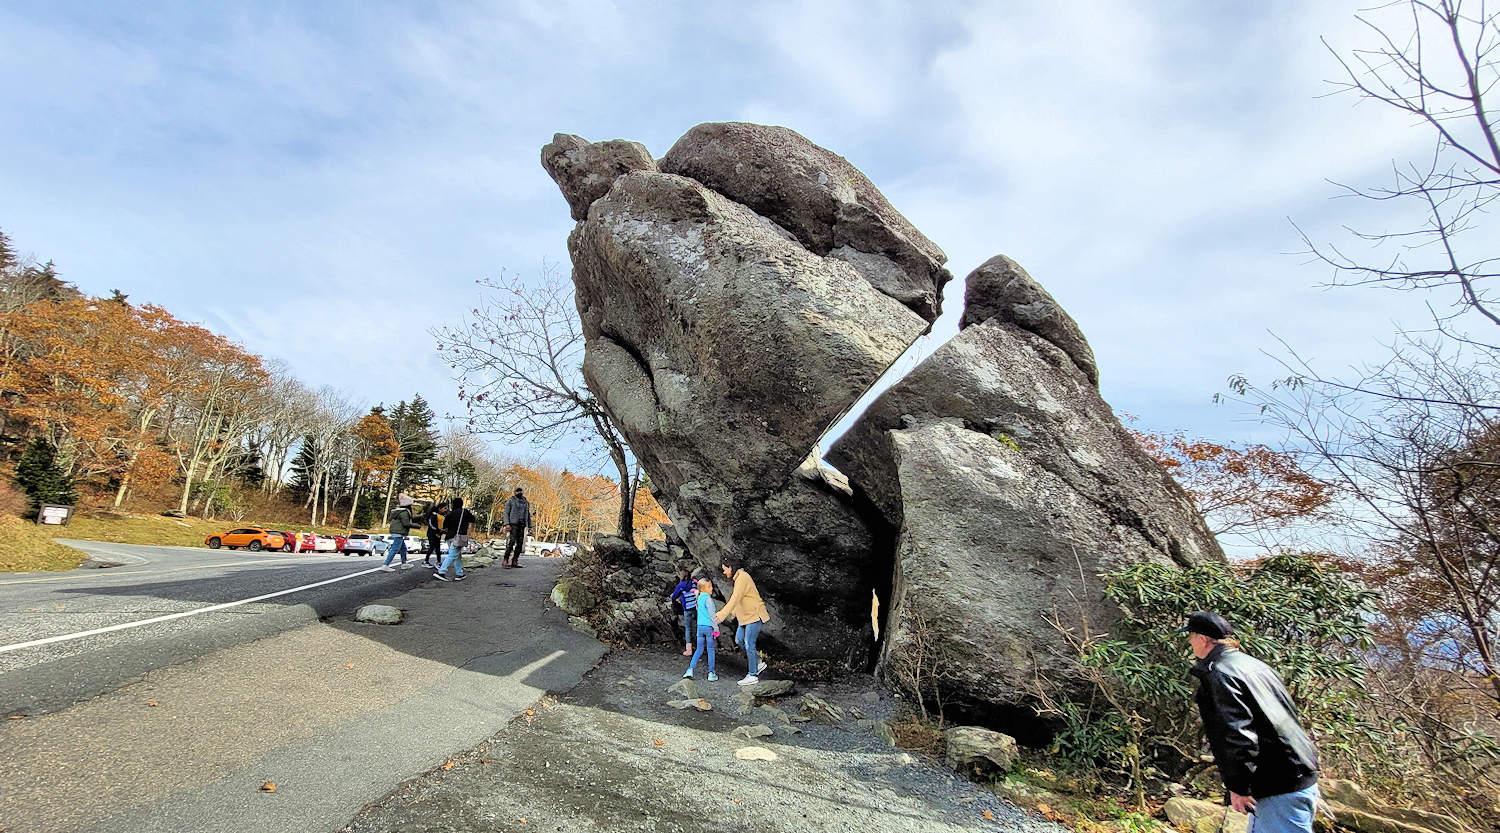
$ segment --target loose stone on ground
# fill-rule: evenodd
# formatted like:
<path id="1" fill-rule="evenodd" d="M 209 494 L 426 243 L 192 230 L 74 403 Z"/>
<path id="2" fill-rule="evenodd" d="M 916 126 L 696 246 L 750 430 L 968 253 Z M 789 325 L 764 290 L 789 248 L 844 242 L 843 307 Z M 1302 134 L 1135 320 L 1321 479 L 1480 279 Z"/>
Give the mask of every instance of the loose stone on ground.
<path id="1" fill-rule="evenodd" d="M 404 615 L 400 609 L 389 605 L 370 604 L 360 607 L 356 612 L 355 617 L 357 621 L 376 624 L 389 625 L 399 624 L 403 621 Z"/>

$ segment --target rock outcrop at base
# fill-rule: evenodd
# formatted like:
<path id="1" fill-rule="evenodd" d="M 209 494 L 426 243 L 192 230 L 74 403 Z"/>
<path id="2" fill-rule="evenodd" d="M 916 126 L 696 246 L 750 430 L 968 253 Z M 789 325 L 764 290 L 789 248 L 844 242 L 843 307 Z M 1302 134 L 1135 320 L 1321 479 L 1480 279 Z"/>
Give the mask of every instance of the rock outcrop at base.
<path id="1" fill-rule="evenodd" d="M 816 441 L 930 325 L 912 306 L 934 313 L 943 278 L 942 253 L 912 228 L 851 165 L 792 132 L 747 124 L 695 128 L 663 162 L 665 173 L 645 166 L 617 175 L 607 193 L 593 199 L 569 240 L 577 302 L 586 340 L 584 375 L 649 475 L 654 493 L 699 561 L 718 580 L 718 560 L 732 552 L 745 555 L 772 615 L 763 635 L 809 656 L 862 660 L 869 645 L 868 601 L 871 588 L 888 580 L 889 558 L 880 559 L 869 520 L 837 477 L 798 474 Z M 619 172 L 616 156 L 560 135 L 542 159 L 559 182 L 588 182 L 588 190 L 563 188 L 573 206 L 596 191 L 596 178 Z M 798 170 L 795 193 L 766 216 L 744 201 L 767 207 L 769 183 L 791 183 L 788 165 Z"/>
<path id="2" fill-rule="evenodd" d="M 882 663 L 900 665 L 903 655 L 920 649 L 948 664 L 940 680 L 947 701 L 980 709 L 1012 708 L 1032 702 L 1035 674 L 1058 678 L 1074 660 L 1055 623 L 1075 628 L 1086 618 L 1096 631 L 1107 631 L 1116 619 L 1115 607 L 1102 597 L 1102 574 L 1144 562 L 1189 566 L 1224 557 L 1184 491 L 1143 451 L 1096 391 L 1091 353 L 1077 326 L 1035 282 L 1008 259 L 994 258 L 969 277 L 964 329 L 879 398 L 831 451 L 829 458 L 901 531 Z M 990 279 L 999 270 L 1010 276 L 1003 284 Z"/>

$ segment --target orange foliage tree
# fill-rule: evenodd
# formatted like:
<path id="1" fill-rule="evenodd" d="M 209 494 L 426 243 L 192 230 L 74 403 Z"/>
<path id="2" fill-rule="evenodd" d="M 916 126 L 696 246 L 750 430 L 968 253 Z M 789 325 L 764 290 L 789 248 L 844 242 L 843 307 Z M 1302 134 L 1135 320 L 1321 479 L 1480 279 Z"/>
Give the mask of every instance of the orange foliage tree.
<path id="1" fill-rule="evenodd" d="M 366 486 L 380 488 L 387 484 L 400 459 L 400 447 L 392 426 L 378 407 L 357 422 L 351 432 L 356 446 L 353 465 L 355 480 L 355 488 L 346 529 L 352 530 L 361 494 Z"/>
<path id="2" fill-rule="evenodd" d="M 1138 443 L 1184 487 L 1216 536 L 1235 538 L 1268 547 L 1275 534 L 1300 521 L 1317 517 L 1333 500 L 1333 487 L 1304 470 L 1293 455 L 1261 445 L 1235 447 L 1187 437 L 1183 433 L 1157 434 L 1130 429 Z"/>

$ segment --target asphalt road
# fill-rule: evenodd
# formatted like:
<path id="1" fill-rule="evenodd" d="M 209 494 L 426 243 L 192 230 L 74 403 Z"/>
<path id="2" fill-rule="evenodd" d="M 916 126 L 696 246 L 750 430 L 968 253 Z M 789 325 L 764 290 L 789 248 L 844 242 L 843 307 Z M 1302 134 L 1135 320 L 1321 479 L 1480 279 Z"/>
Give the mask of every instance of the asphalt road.
<path id="1" fill-rule="evenodd" d="M 222 603 L 345 575 L 345 581 L 216 612 L 0 654 L 11 665 L 0 676 L 4 702 L 32 702 L 0 725 L 0 831 L 40 833 L 71 831 L 169 831 L 173 833 L 339 830 L 364 806 L 490 737 L 549 692 L 568 691 L 603 656 L 604 646 L 569 627 L 565 615 L 547 602 L 560 562 L 528 558 L 528 570 L 471 569 L 465 583 L 437 583 L 426 570 L 354 575 L 379 563 L 372 558 L 270 556 L 84 544 L 99 557 L 139 556 L 147 562 L 85 574 L 0 578 L 0 608 L 27 621 L 5 623 L 3 646 Z M 357 623 L 347 611 L 374 600 L 404 609 L 407 621 L 393 627 Z M 61 604 L 70 624 L 50 620 L 44 609 Z"/>
<path id="2" fill-rule="evenodd" d="M 354 575 L 380 565 L 382 558 L 356 556 L 270 553 L 69 541 L 96 560 L 122 565 L 103 569 L 80 569 L 64 573 L 0 574 L 0 715 L 45 713 L 117 688 L 147 672 L 350 610 L 366 598 L 387 594 L 423 581 L 426 570 Z M 343 577 L 348 579 L 265 600 L 148 625 L 18 649 L 11 646 L 230 603 Z"/>

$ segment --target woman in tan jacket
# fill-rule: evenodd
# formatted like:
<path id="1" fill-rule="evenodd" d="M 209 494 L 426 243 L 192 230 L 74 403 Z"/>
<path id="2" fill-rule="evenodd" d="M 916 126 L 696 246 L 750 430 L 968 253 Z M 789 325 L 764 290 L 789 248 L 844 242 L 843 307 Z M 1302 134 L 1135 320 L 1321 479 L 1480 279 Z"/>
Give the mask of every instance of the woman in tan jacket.
<path id="1" fill-rule="evenodd" d="M 752 577 L 742 569 L 740 559 L 735 556 L 725 556 L 722 561 L 721 568 L 725 577 L 733 580 L 733 590 L 728 602 L 715 614 L 715 622 L 720 623 L 732 615 L 737 619 L 736 643 L 742 645 L 746 650 L 749 673 L 738 685 L 746 686 L 756 684 L 767 666 L 760 662 L 755 646 L 762 624 L 769 621 L 769 615 Z"/>

